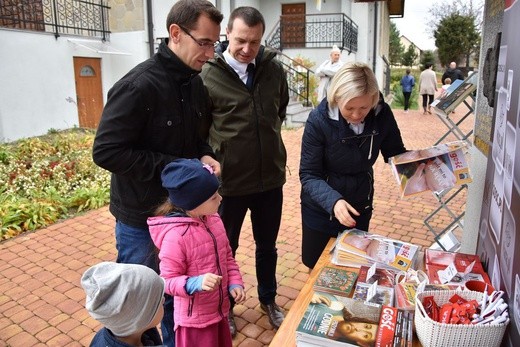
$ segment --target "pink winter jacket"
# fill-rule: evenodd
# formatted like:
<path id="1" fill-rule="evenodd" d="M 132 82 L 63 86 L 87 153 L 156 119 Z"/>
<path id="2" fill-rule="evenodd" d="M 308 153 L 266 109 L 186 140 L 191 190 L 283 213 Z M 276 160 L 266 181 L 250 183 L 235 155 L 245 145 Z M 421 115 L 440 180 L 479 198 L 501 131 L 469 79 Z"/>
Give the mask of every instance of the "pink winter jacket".
<path id="1" fill-rule="evenodd" d="M 165 292 L 174 296 L 174 312 L 175 330 L 178 326 L 202 328 L 218 322 L 228 316 L 230 305 L 228 294 L 228 286 L 236 284 L 244 286 L 238 265 L 232 255 L 232 251 L 226 235 L 224 226 L 218 214 L 205 217 L 204 221 L 186 216 L 152 217 L 147 219 L 152 240 L 159 249 L 160 269 L 160 276 L 165 279 Z M 189 296 L 185 289 L 185 285 L 189 277 L 202 275 L 209 272 L 223 276 L 219 287 L 212 291 L 202 291 Z"/>

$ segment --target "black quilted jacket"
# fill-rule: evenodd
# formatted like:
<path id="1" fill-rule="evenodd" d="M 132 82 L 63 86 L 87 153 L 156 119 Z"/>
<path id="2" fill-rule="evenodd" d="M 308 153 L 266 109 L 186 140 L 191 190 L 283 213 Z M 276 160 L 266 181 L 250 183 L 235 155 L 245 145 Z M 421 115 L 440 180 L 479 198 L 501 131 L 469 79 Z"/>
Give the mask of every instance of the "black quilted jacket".
<path id="1" fill-rule="evenodd" d="M 302 141 L 300 169 L 299 173 L 302 186 L 301 194 L 302 216 L 304 223 L 314 229 L 335 235 L 340 231 L 345 229 L 333 216 L 333 207 L 338 200 L 343 198 L 361 213 L 371 213 L 373 198 L 373 165 L 381 151 L 386 163 L 388 158 L 406 151 L 396 121 L 390 108 L 381 97 L 378 106 L 366 116 L 363 134 L 357 135 L 349 128 L 348 124 L 340 114 L 339 120 L 330 119 L 328 115 L 328 104 L 325 98 L 310 115 L 306 123 Z"/>

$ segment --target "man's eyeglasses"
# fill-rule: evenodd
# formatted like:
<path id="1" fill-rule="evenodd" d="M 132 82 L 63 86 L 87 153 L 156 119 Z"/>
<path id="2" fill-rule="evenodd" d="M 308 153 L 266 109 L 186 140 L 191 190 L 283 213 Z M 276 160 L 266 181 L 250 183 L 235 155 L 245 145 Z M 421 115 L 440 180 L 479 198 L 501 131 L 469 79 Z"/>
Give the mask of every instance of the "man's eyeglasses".
<path id="1" fill-rule="evenodd" d="M 182 26 L 179 25 L 179 28 L 185 33 L 199 46 L 204 49 L 215 49 L 220 43 L 220 41 L 211 42 L 199 40 L 192 36 L 188 30 Z"/>

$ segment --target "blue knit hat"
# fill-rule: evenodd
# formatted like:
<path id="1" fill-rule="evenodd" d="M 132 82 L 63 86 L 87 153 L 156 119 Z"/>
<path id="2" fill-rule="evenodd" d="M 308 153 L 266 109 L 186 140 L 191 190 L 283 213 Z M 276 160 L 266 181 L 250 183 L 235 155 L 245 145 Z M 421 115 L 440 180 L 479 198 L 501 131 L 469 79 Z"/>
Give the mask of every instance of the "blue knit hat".
<path id="1" fill-rule="evenodd" d="M 178 207 L 188 211 L 196 208 L 210 198 L 217 190 L 219 186 L 219 181 L 213 172 L 212 168 L 196 159 L 178 159 L 166 165 L 161 174 L 162 186 L 167 189 L 171 203 Z"/>

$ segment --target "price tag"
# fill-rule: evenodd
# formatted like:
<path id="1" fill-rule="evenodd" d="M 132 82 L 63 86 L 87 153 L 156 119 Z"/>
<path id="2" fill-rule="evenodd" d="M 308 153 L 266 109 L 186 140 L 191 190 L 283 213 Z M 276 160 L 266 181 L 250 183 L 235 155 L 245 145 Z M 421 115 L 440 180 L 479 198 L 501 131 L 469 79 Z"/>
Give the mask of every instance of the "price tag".
<path id="1" fill-rule="evenodd" d="M 454 263 L 451 263 L 450 265 L 443 270 L 439 270 L 438 273 L 439 279 L 443 285 L 444 284 L 450 282 L 457 273 L 457 270 Z"/>
<path id="2" fill-rule="evenodd" d="M 376 271 L 376 267 L 377 263 L 374 263 L 367 271 L 367 280 L 366 278 L 367 283 L 371 283 L 370 282 L 369 280 L 375 275 Z"/>
<path id="3" fill-rule="evenodd" d="M 426 283 L 427 285 L 427 280 L 422 280 L 424 281 L 420 282 L 416 290 L 416 293 L 420 293 L 424 291 L 425 289 Z"/>
<path id="4" fill-rule="evenodd" d="M 473 268 L 475 264 L 475 261 L 474 261 L 469 265 L 468 265 L 464 271 L 464 278 L 470 273 L 471 273 Z"/>
<path id="5" fill-rule="evenodd" d="M 367 295 L 366 300 L 367 302 L 371 302 L 372 300 L 375 296 L 377 292 L 377 288 L 378 282 L 377 280 L 371 285 L 370 286 L 367 291 Z"/>

